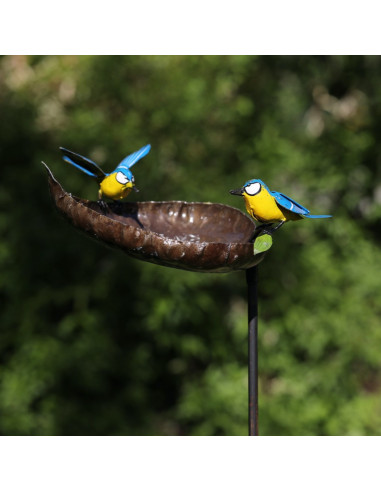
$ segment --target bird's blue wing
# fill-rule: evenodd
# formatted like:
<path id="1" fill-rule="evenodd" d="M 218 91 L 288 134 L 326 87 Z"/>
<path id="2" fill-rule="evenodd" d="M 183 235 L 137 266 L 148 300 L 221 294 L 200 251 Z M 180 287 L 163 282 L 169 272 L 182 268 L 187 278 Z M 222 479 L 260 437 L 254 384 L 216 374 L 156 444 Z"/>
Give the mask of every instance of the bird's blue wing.
<path id="1" fill-rule="evenodd" d="M 271 195 L 275 198 L 276 202 L 285 209 L 297 214 L 304 215 L 309 214 L 309 210 L 289 197 L 281 193 L 275 191 L 271 191 Z"/>
<path id="2" fill-rule="evenodd" d="M 67 162 L 71 164 L 79 169 L 83 172 L 91 176 L 99 179 L 103 179 L 106 175 L 101 168 L 100 168 L 91 160 L 62 147 L 59 148 L 63 154 L 63 159 Z"/>
<path id="3" fill-rule="evenodd" d="M 150 143 L 137 151 L 129 155 L 122 160 L 118 165 L 116 169 L 124 170 L 130 168 L 137 162 L 142 158 L 148 154 L 151 148 L 151 147 Z"/>
<path id="4" fill-rule="evenodd" d="M 83 172 L 91 176 L 96 178 L 97 176 L 91 172 L 81 166 L 77 164 L 68 157 L 67 156 L 63 156 L 63 160 L 68 163 L 69 163 L 74 166 L 81 170 Z"/>

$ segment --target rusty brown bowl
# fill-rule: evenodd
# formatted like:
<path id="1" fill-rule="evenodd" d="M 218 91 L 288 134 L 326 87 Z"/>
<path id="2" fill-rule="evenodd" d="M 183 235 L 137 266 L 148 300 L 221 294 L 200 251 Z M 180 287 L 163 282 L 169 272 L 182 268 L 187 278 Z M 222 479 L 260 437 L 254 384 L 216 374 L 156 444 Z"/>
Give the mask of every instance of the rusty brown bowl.
<path id="1" fill-rule="evenodd" d="M 50 190 L 54 202 L 59 212 L 76 227 L 93 238 L 113 247 L 120 249 L 133 258 L 165 266 L 192 271 L 223 273 L 250 268 L 262 260 L 265 253 L 254 254 L 251 240 L 254 234 L 255 224 L 239 210 L 223 204 L 174 201 L 158 202 L 141 202 L 111 203 L 102 208 L 97 202 L 78 198 L 66 192 L 54 177 L 46 165 Z"/>

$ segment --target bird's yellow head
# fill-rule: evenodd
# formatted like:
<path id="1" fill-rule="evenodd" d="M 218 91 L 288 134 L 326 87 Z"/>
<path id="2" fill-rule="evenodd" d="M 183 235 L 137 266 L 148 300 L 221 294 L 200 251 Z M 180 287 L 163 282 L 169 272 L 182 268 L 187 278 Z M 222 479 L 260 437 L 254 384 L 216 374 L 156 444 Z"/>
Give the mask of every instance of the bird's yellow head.
<path id="1" fill-rule="evenodd" d="M 129 178 L 122 172 L 118 171 L 110 174 L 104 178 L 100 184 L 100 195 L 114 200 L 119 200 L 125 198 L 135 186 L 134 177 Z M 138 190 L 135 188 L 136 192 Z"/>

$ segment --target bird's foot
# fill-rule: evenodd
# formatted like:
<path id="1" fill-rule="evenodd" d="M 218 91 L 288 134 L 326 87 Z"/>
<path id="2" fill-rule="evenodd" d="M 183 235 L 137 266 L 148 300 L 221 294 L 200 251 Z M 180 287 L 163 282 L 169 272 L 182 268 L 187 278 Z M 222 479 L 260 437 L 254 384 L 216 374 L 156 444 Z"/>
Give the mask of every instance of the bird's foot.
<path id="1" fill-rule="evenodd" d="M 273 226 L 273 223 L 267 223 L 263 224 L 260 224 L 260 225 L 256 227 L 256 232 L 260 233 L 264 231 L 265 230 L 271 230 L 271 226 Z"/>
<path id="2" fill-rule="evenodd" d="M 104 200 L 100 199 L 96 201 L 98 202 L 97 203 L 102 212 L 105 213 L 108 211 L 108 205 Z"/>
<path id="3" fill-rule="evenodd" d="M 276 227 L 272 228 L 272 232 L 274 232 L 279 229 L 284 225 L 286 221 L 285 220 L 281 220 L 283 221 L 280 221 L 278 225 Z"/>
<path id="4" fill-rule="evenodd" d="M 267 234 L 271 235 L 274 230 L 274 229 L 270 227 L 274 224 L 271 223 L 267 224 L 262 224 L 256 227 L 253 235 L 252 240 L 253 242 L 258 236 L 262 235 Z"/>
<path id="5" fill-rule="evenodd" d="M 258 236 L 267 234 L 271 236 L 274 232 L 278 230 L 285 222 L 286 221 L 282 221 L 274 227 L 272 227 L 274 223 L 270 223 L 262 224 L 255 229 L 254 238 L 257 238 Z"/>

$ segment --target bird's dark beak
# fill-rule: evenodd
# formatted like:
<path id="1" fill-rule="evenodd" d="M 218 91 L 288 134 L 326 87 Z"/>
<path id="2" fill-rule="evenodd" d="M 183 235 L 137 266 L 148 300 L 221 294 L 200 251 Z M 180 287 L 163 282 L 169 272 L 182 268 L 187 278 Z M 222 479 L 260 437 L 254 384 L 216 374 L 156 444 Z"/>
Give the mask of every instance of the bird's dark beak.
<path id="1" fill-rule="evenodd" d="M 243 192 L 243 188 L 239 188 L 239 189 L 230 190 L 230 194 L 235 195 L 237 195 L 242 196 Z"/>
<path id="2" fill-rule="evenodd" d="M 134 186 L 133 189 L 137 194 L 140 190 L 135 187 L 137 186 Z"/>

